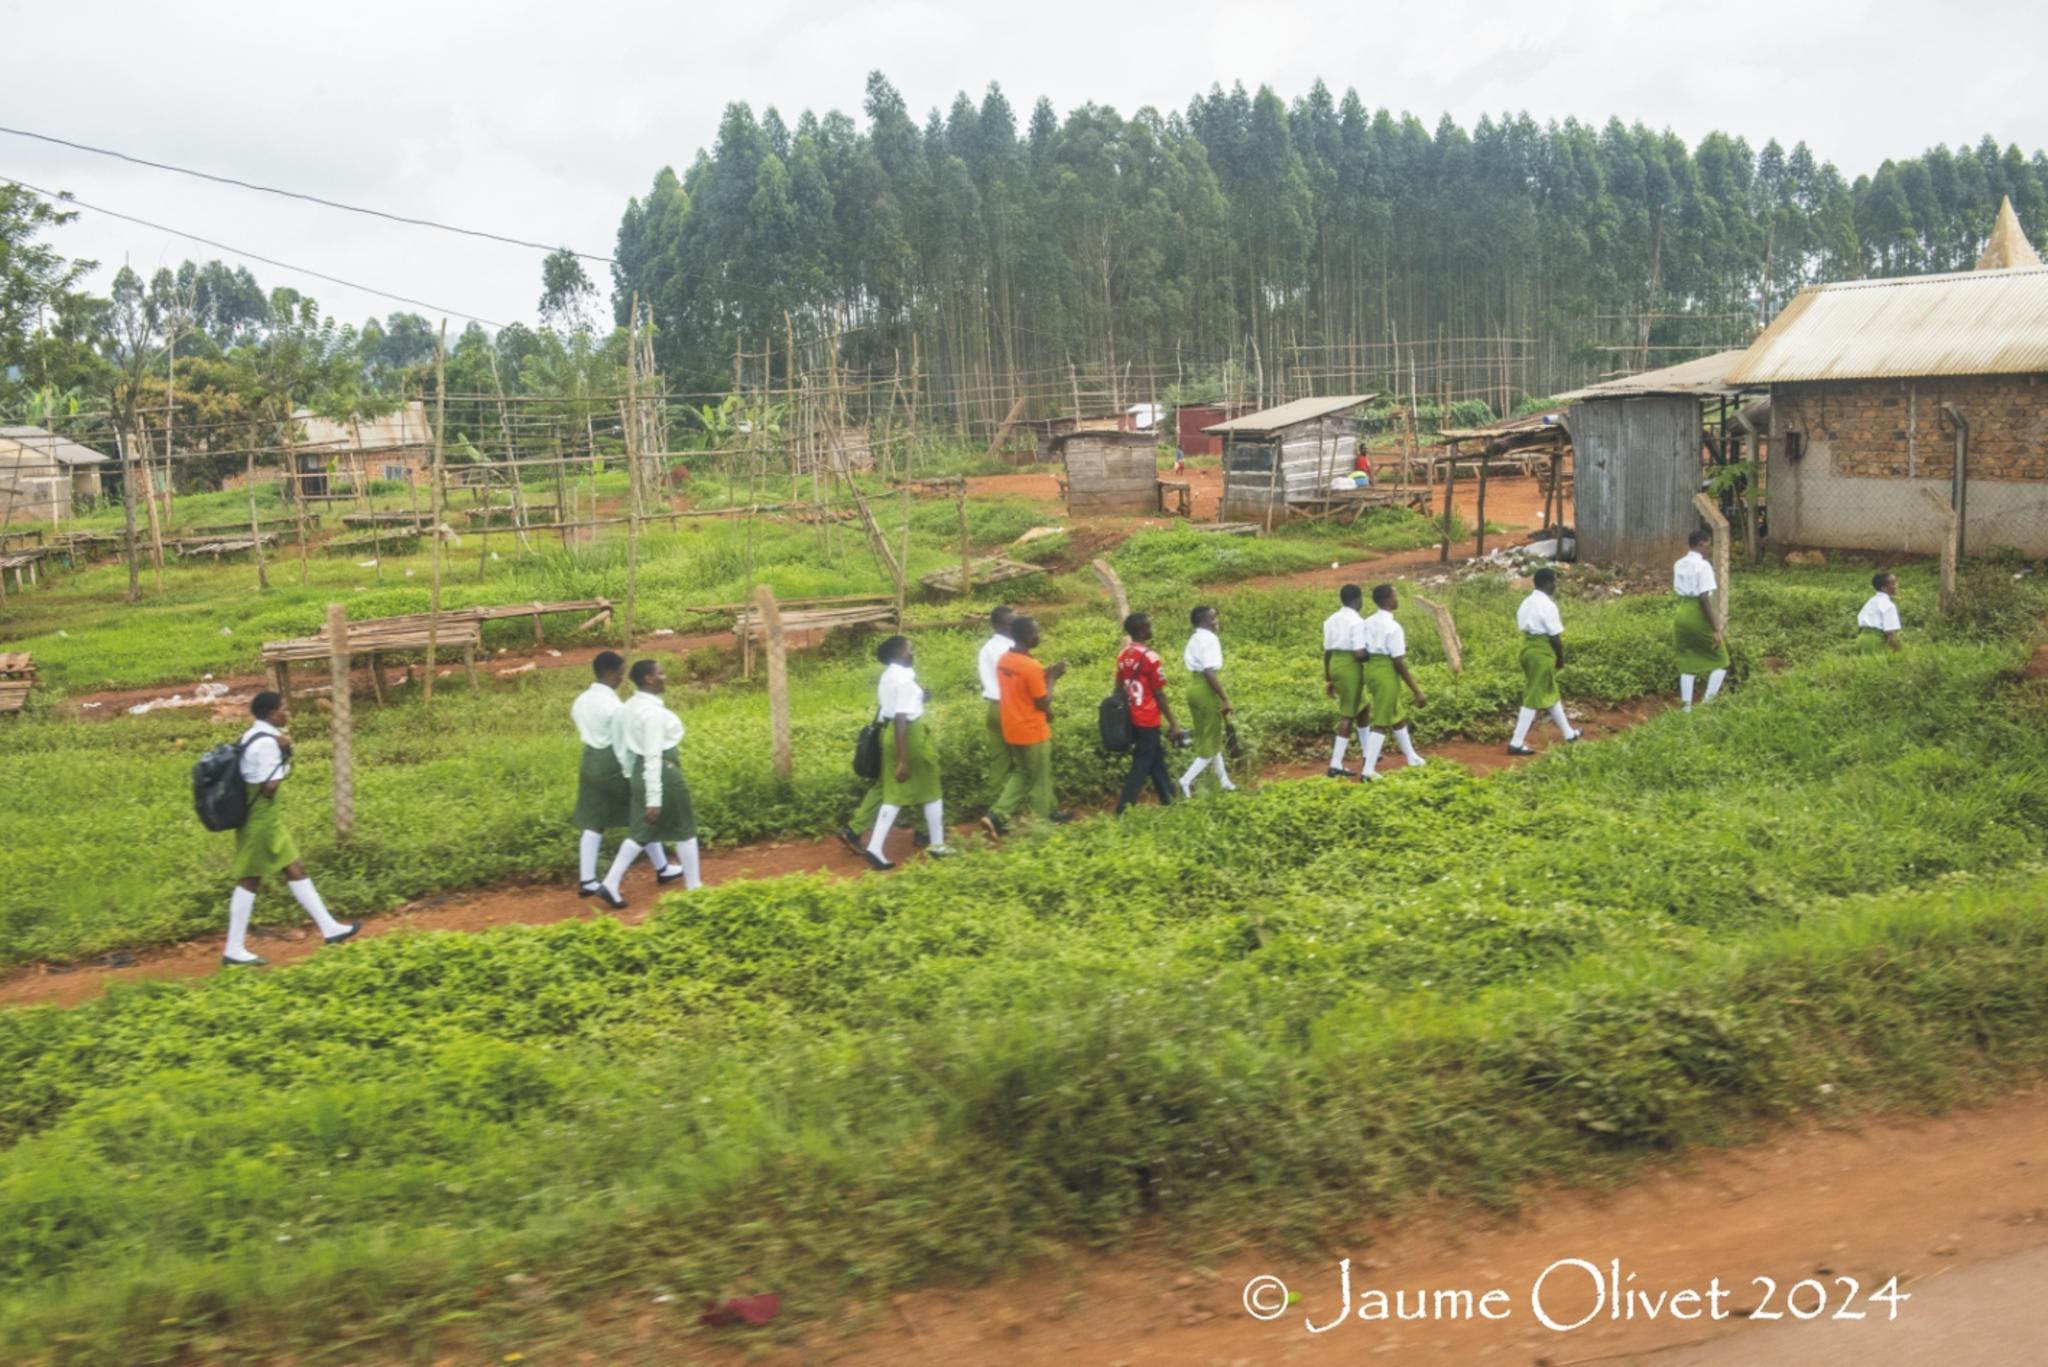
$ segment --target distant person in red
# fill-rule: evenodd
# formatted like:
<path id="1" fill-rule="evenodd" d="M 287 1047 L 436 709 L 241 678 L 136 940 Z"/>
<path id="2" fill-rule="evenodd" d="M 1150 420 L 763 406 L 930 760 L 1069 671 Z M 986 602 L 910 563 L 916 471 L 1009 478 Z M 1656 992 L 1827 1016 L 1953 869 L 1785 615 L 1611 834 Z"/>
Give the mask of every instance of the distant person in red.
<path id="1" fill-rule="evenodd" d="M 1177 475 L 1184 475 L 1186 470 L 1185 452 L 1176 446 L 1173 472 Z"/>
<path id="2" fill-rule="evenodd" d="M 1369 487 L 1371 483 L 1372 467 L 1369 454 L 1362 449 L 1357 452 L 1354 463 L 1354 469 L 1356 473 L 1364 476 L 1364 483 Z"/>
<path id="3" fill-rule="evenodd" d="M 1131 639 L 1117 660 L 1117 685 L 1128 701 L 1134 736 L 1133 759 L 1115 810 L 1118 815 L 1138 799 L 1149 780 L 1163 805 L 1173 802 L 1173 782 L 1168 771 L 1162 745 L 1162 723 L 1171 728 L 1176 739 L 1184 739 L 1166 697 L 1161 658 L 1150 646 L 1152 625 L 1148 614 L 1134 613 L 1126 617 L 1123 628 Z"/>

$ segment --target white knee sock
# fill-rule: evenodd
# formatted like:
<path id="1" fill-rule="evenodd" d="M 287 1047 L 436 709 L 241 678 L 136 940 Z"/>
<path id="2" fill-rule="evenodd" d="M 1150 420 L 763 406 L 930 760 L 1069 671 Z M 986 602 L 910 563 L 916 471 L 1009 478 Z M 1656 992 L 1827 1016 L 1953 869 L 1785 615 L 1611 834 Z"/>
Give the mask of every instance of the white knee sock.
<path id="1" fill-rule="evenodd" d="M 1529 730 L 1537 716 L 1535 709 L 1524 706 L 1519 709 L 1516 726 L 1510 742 L 1512 747 L 1526 748 L 1525 744 Z"/>
<path id="2" fill-rule="evenodd" d="M 288 882 L 288 889 L 314 922 L 324 936 L 330 936 L 342 932 L 346 927 L 331 916 L 310 878 Z"/>
<path id="3" fill-rule="evenodd" d="M 885 858 L 885 845 L 886 839 L 901 809 L 900 805 L 884 803 L 878 808 L 876 823 L 867 849 L 875 856 Z"/>
<path id="4" fill-rule="evenodd" d="M 1224 755 L 1220 753 L 1211 757 L 1210 762 L 1214 765 L 1218 775 L 1221 788 L 1225 791 L 1234 791 L 1235 787 L 1228 775 Z"/>
<path id="5" fill-rule="evenodd" d="M 1362 772 L 1367 775 L 1374 773 L 1386 739 L 1385 734 L 1377 730 L 1368 732 L 1365 742 L 1365 753 Z"/>
<path id="6" fill-rule="evenodd" d="M 1681 674 L 1680 679 L 1680 691 L 1683 704 L 1688 710 L 1693 704 L 1695 676 L 1690 674 Z"/>
<path id="7" fill-rule="evenodd" d="M 669 862 L 662 842 L 650 842 L 644 847 L 655 871 L 659 873 L 665 870 Z"/>
<path id="8" fill-rule="evenodd" d="M 1561 736 L 1567 739 L 1574 737 L 1579 733 L 1570 726 L 1563 704 L 1559 702 L 1551 706 L 1549 713 Z"/>
<path id="9" fill-rule="evenodd" d="M 945 830 L 943 816 L 943 799 L 936 799 L 925 804 L 923 810 L 931 848 L 937 848 L 945 845 Z"/>
<path id="10" fill-rule="evenodd" d="M 586 885 L 596 882 L 597 877 L 596 866 L 601 848 L 602 832 L 593 830 L 586 830 L 581 833 L 579 852 L 579 882 Z"/>
<path id="11" fill-rule="evenodd" d="M 1329 767 L 1342 769 L 1349 742 L 1349 735 L 1339 735 L 1334 738 L 1333 750 Z"/>
<path id="12" fill-rule="evenodd" d="M 245 940 L 255 901 L 255 892 L 238 886 L 231 892 L 229 926 L 224 955 L 228 959 L 245 961 L 254 957 L 246 949 Z"/>
<path id="13" fill-rule="evenodd" d="M 1192 786 L 1197 779 L 1210 762 L 1209 757 L 1197 758 L 1180 779 L 1180 786 L 1184 795 L 1191 795 Z"/>
<path id="14" fill-rule="evenodd" d="M 1403 756 L 1410 766 L 1420 765 L 1425 762 L 1413 747 L 1409 728 L 1404 726 L 1395 730 L 1393 734 Z"/>
<path id="15" fill-rule="evenodd" d="M 686 890 L 693 890 L 702 887 L 699 841 L 695 836 L 678 844 L 675 850 L 676 860 L 684 870 L 683 882 Z"/>
<path id="16" fill-rule="evenodd" d="M 1725 678 L 1726 669 L 1714 669 L 1708 677 L 1702 701 L 1710 701 L 1718 692 Z"/>
<path id="17" fill-rule="evenodd" d="M 603 885 L 614 897 L 619 896 L 623 876 L 644 848 L 628 837 L 622 841 L 609 871 L 603 881 Z"/>

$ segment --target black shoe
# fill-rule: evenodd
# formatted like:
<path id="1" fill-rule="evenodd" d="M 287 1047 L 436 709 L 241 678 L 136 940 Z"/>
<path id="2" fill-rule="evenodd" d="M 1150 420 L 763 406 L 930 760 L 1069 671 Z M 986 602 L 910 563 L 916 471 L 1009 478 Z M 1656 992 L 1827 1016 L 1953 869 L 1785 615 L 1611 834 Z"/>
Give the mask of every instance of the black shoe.
<path id="1" fill-rule="evenodd" d="M 658 885 L 667 885 L 683 879 L 686 873 L 680 862 L 673 861 L 655 874 Z"/>
<path id="2" fill-rule="evenodd" d="M 224 954 L 221 961 L 224 966 L 239 967 L 256 967 L 265 965 L 266 961 L 260 957 L 254 957 L 245 960 L 232 958 Z"/>
<path id="3" fill-rule="evenodd" d="M 877 870 L 888 870 L 895 867 L 894 862 L 863 847 L 862 854 L 871 867 Z"/>
<path id="4" fill-rule="evenodd" d="M 980 820 L 980 824 L 987 833 L 993 838 L 1000 838 L 1006 834 L 1006 824 L 1002 818 L 991 813 L 983 816 Z"/>
<path id="5" fill-rule="evenodd" d="M 620 896 L 612 893 L 607 887 L 600 885 L 594 895 L 609 907 L 615 910 L 625 910 L 628 906 L 627 900 Z"/>
<path id="6" fill-rule="evenodd" d="M 849 848 L 857 853 L 862 852 L 865 847 L 859 836 L 850 826 L 842 825 L 837 832 L 839 837 Z"/>
<path id="7" fill-rule="evenodd" d="M 579 882 L 578 889 L 579 898 L 586 899 L 596 896 L 602 886 L 599 881 Z"/>
<path id="8" fill-rule="evenodd" d="M 913 835 L 914 848 L 923 849 L 929 847 L 931 843 L 931 838 L 928 831 L 920 831 Z"/>
<path id="9" fill-rule="evenodd" d="M 1578 742 L 1581 738 L 1583 734 L 1583 730 L 1576 730 L 1571 734 L 1564 738 L 1564 742 L 1569 745 Z"/>
<path id="10" fill-rule="evenodd" d="M 1529 747 L 1510 744 L 1507 748 L 1507 753 L 1513 756 L 1524 757 L 1536 755 L 1537 751 Z"/>
<path id="11" fill-rule="evenodd" d="M 1341 767 L 1332 766 L 1326 769 L 1326 777 L 1337 779 L 1346 779 L 1352 776 L 1349 771 Z"/>
<path id="12" fill-rule="evenodd" d="M 359 923 L 347 924 L 340 932 L 324 937 L 324 943 L 329 945 L 341 943 L 354 936 L 360 928 Z"/>
<path id="13" fill-rule="evenodd" d="M 1073 812 L 1062 810 L 1055 810 L 1049 818 L 1054 824 L 1067 824 L 1075 819 Z"/>

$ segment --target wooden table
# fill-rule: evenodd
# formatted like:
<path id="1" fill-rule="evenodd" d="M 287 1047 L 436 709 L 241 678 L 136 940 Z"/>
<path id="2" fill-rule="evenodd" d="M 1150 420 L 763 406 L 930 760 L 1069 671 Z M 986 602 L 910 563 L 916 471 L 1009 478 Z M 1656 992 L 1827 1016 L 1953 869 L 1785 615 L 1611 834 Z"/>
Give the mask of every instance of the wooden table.
<path id="1" fill-rule="evenodd" d="M 32 656 L 23 652 L 0 653 L 0 714 L 22 712 L 27 697 L 34 684 L 36 671 Z"/>
<path id="2" fill-rule="evenodd" d="M 1159 479 L 1156 484 L 1157 507 L 1162 514 L 1168 512 L 1169 495 L 1174 499 L 1176 515 L 1192 519 L 1192 481 Z"/>
<path id="3" fill-rule="evenodd" d="M 350 624 L 347 643 L 347 656 L 368 655 L 374 694 L 381 705 L 384 700 L 379 657 L 388 652 L 425 650 L 431 634 L 427 623 L 395 619 Z M 289 672 L 291 663 L 331 660 L 333 651 L 325 632 L 316 636 L 264 643 L 261 660 L 270 668 L 276 690 L 289 699 L 290 693 Z M 477 620 L 449 621 L 444 616 L 435 639 L 436 648 L 460 648 L 473 690 L 478 688 L 475 658 L 480 641 L 481 626 Z"/>

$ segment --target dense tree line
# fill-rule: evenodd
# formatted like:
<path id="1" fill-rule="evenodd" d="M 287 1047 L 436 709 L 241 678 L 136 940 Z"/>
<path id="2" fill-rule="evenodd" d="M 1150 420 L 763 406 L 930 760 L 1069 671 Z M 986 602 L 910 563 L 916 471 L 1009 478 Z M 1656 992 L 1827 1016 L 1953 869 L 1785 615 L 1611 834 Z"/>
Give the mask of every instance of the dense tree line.
<path id="1" fill-rule="evenodd" d="M 1695 146 L 1639 124 L 1538 123 L 1525 114 L 1429 126 L 1318 85 L 1289 105 L 1270 90 L 1214 89 L 1175 113 L 1084 105 L 1062 117 L 1042 98 L 1022 122 L 999 86 L 917 121 L 881 74 L 868 78 L 864 129 L 840 112 L 785 119 L 735 103 L 683 176 L 667 168 L 623 212 L 613 284 L 618 319 L 635 296 L 651 311 L 671 381 L 696 389 L 730 385 L 736 349 L 778 377 L 790 334 L 809 342 L 841 328 L 845 358 L 887 374 L 917 357 L 923 377 L 983 420 L 1001 413 L 1011 393 L 1058 391 L 1073 366 L 1098 376 L 1184 373 L 1192 364 L 1385 363 L 1388 344 L 1506 336 L 1536 339 L 1525 384 L 1558 388 L 1601 370 L 1685 358 L 1685 347 L 1741 344 L 1805 283 L 1970 267 L 2006 194 L 2026 224 L 2048 223 L 2048 157 L 1985 139 L 1972 150 L 1936 148 L 1851 181 L 1808 149 L 1709 134 Z"/>

